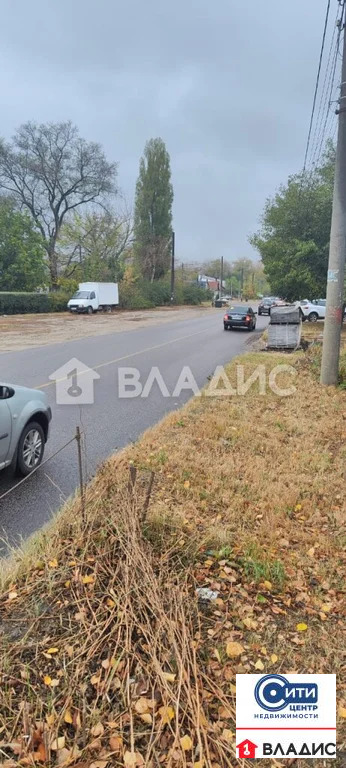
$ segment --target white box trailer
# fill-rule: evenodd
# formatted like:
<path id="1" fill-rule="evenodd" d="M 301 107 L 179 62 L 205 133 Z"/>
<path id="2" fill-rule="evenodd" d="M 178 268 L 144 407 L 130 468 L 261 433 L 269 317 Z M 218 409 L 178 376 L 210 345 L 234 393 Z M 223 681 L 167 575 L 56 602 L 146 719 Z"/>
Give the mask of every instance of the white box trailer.
<path id="1" fill-rule="evenodd" d="M 85 312 L 89 314 L 98 311 L 104 311 L 111 312 L 119 303 L 118 283 L 108 283 L 86 282 L 79 284 L 78 290 L 70 300 L 67 305 L 68 309 L 72 312 Z"/>

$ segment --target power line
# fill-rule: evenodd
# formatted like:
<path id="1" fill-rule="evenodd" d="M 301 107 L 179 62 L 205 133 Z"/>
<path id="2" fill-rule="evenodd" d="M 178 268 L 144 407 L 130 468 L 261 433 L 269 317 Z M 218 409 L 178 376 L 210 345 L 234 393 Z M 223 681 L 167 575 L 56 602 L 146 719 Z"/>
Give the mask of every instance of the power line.
<path id="1" fill-rule="evenodd" d="M 316 82 L 313 103 L 312 111 L 309 128 L 307 143 L 304 160 L 303 173 L 305 172 L 310 145 L 313 125 L 316 107 L 317 97 L 319 85 L 321 71 L 324 51 L 326 36 L 328 25 L 331 0 L 327 0 L 327 5 L 325 21 L 320 54 L 319 63 Z"/>

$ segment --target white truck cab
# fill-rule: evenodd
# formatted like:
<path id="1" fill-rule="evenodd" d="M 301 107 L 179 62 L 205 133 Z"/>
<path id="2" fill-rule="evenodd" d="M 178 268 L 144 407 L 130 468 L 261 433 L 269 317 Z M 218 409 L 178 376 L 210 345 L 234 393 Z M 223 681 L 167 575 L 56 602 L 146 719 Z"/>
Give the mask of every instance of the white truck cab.
<path id="1" fill-rule="evenodd" d="M 87 282 L 85 283 L 80 283 L 78 290 L 70 300 L 67 305 L 68 309 L 72 312 L 81 312 L 91 314 L 97 311 L 105 311 L 110 312 L 119 304 L 118 283 L 105 283 Z"/>

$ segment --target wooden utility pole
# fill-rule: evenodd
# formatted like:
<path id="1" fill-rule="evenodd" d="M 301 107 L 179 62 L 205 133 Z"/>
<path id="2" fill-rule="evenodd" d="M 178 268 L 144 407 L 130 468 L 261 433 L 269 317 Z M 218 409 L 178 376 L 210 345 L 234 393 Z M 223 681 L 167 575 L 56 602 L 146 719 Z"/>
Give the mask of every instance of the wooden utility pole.
<path id="1" fill-rule="evenodd" d="M 326 317 L 324 329 L 321 374 L 321 383 L 328 386 L 337 385 L 339 374 L 339 364 L 341 333 L 343 318 L 345 260 L 346 256 L 346 34 L 344 25 L 344 36 L 341 91 L 340 104 L 338 111 L 339 119 L 333 203 L 327 285 Z"/>

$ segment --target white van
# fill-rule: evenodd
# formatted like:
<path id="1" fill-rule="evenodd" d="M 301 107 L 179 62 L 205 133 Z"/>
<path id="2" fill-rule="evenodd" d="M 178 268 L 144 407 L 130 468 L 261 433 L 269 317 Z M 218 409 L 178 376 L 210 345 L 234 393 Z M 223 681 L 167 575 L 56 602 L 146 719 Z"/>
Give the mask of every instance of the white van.
<path id="1" fill-rule="evenodd" d="M 119 303 L 118 283 L 106 283 L 86 282 L 79 284 L 78 290 L 70 300 L 67 305 L 68 309 L 72 312 L 84 312 L 90 314 L 97 311 L 104 311 L 111 312 Z"/>

